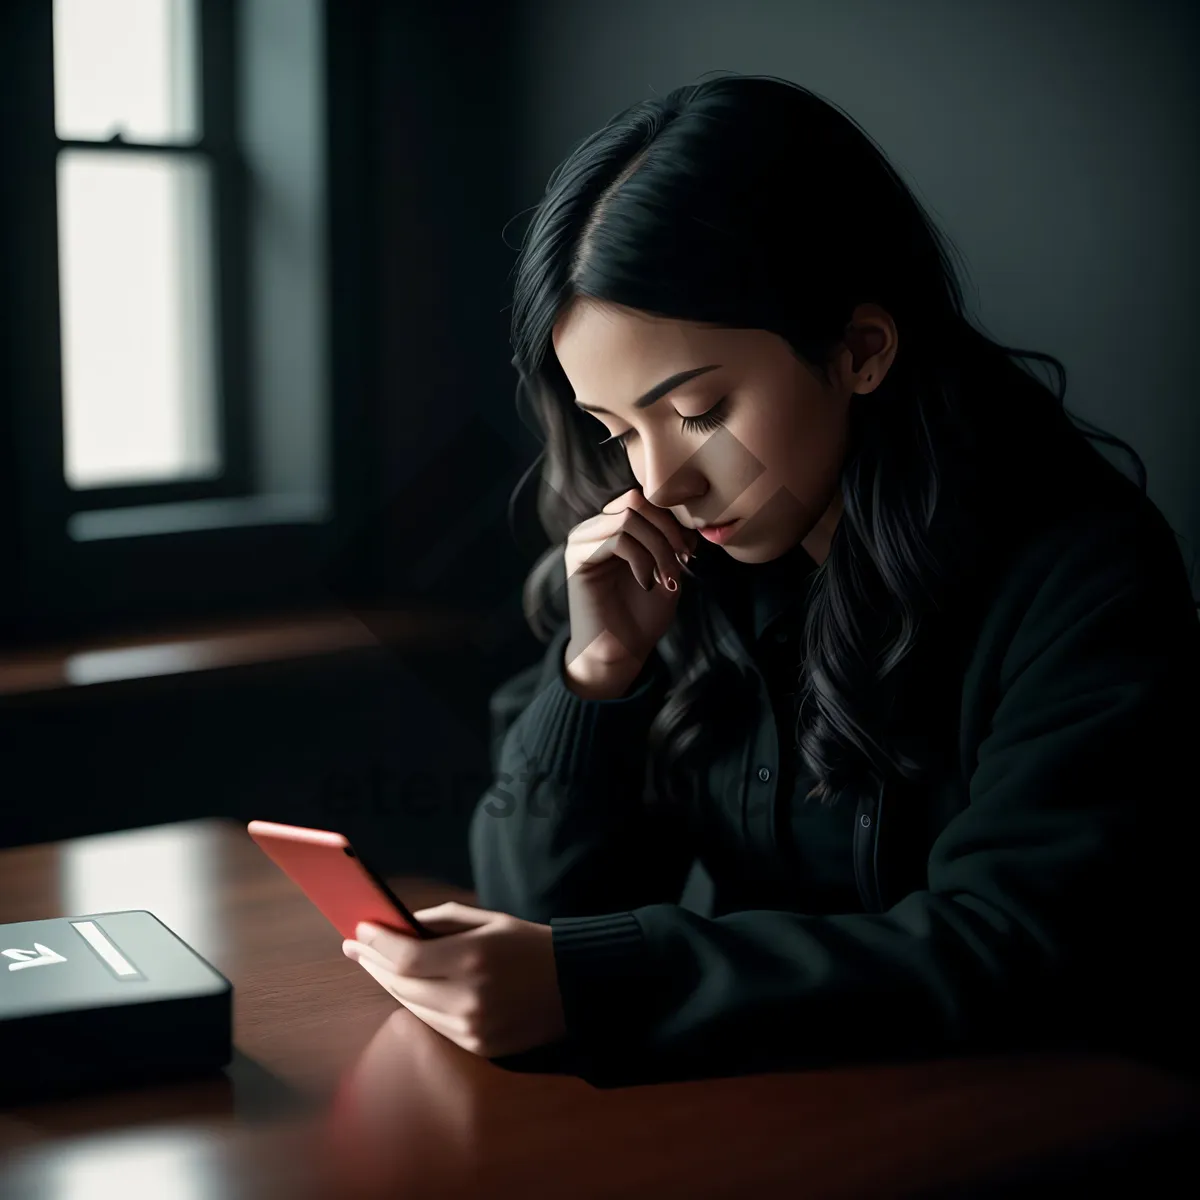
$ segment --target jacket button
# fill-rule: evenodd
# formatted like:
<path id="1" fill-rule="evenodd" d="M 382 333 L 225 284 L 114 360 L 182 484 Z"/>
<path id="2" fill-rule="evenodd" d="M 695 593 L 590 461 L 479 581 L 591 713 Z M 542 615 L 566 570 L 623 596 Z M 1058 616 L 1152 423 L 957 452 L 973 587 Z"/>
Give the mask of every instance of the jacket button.
<path id="1" fill-rule="evenodd" d="M 768 781 L 770 778 L 770 771 L 768 767 L 761 765 L 757 773 L 760 780 L 764 782 Z"/>
<path id="2" fill-rule="evenodd" d="M 863 828 L 869 828 L 871 823 L 871 817 L 865 813 L 860 816 L 860 822 Z"/>

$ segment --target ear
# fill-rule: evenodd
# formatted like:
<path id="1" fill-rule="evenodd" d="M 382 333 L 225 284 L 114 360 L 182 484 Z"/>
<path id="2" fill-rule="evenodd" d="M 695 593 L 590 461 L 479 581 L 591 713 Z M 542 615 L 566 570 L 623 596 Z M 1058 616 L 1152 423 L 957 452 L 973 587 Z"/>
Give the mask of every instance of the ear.
<path id="1" fill-rule="evenodd" d="M 879 386 L 890 367 L 896 353 L 898 338 L 894 323 L 889 315 L 877 305 L 860 305 L 855 311 L 854 317 L 845 330 L 844 343 L 849 355 L 846 383 L 852 392 L 865 395 Z"/>

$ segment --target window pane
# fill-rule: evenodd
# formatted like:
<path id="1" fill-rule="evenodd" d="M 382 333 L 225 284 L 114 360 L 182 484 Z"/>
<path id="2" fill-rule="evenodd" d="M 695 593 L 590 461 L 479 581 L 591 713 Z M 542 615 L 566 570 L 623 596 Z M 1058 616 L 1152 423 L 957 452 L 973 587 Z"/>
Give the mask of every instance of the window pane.
<path id="1" fill-rule="evenodd" d="M 196 12 L 194 0 L 54 0 L 54 56 L 56 131 L 62 139 L 107 139 L 119 131 L 130 141 L 192 141 L 198 137 Z"/>
<path id="2" fill-rule="evenodd" d="M 69 149 L 59 154 L 58 182 L 65 476 L 72 488 L 210 477 L 218 472 L 218 415 L 210 263 L 210 174 L 207 162 L 167 154 Z"/>

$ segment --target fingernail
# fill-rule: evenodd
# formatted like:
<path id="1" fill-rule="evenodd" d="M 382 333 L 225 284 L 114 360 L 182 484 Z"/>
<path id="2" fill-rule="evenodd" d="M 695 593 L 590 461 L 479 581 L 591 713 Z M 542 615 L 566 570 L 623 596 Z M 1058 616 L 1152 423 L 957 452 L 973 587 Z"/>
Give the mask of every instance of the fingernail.
<path id="1" fill-rule="evenodd" d="M 691 556 L 688 552 L 684 551 L 682 552 L 677 552 L 675 556 L 681 565 L 686 565 Z"/>
<path id="2" fill-rule="evenodd" d="M 656 566 L 653 570 L 653 578 L 656 583 L 661 585 L 662 581 Z"/>

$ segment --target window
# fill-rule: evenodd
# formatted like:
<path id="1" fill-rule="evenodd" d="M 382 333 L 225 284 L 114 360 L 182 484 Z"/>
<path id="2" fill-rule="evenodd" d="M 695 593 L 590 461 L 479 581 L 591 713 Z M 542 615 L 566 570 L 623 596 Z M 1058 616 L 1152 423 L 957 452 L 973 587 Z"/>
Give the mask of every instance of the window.
<path id="1" fill-rule="evenodd" d="M 322 574 L 330 555 L 363 521 L 371 494 L 362 464 L 373 443 L 364 425 L 362 339 L 360 213 L 368 144 L 361 139 L 365 108 L 357 84 L 327 109 L 327 53 L 358 52 L 358 24 L 320 0 L 28 0 L 0 5 L 0 127 L 5 130 L 4 186 L 0 188 L 0 588 L 0 642 L 57 641 L 215 617 L 330 606 Z M 332 407 L 333 338 L 347 402 Z M 327 228 L 327 191 L 333 184 L 345 219 Z M 327 172 L 329 121 L 343 132 Z M 336 52 L 325 45 L 329 27 L 342 40 Z M 340 297 L 330 310 L 331 271 Z"/>
<path id="2" fill-rule="evenodd" d="M 235 141 L 228 85 L 233 43 L 216 7 L 196 0 L 52 0 L 63 477 L 76 511 L 240 492 L 246 489 L 245 374 L 237 350 L 245 284 L 231 251 L 245 216 L 234 195 L 241 164 Z"/>

